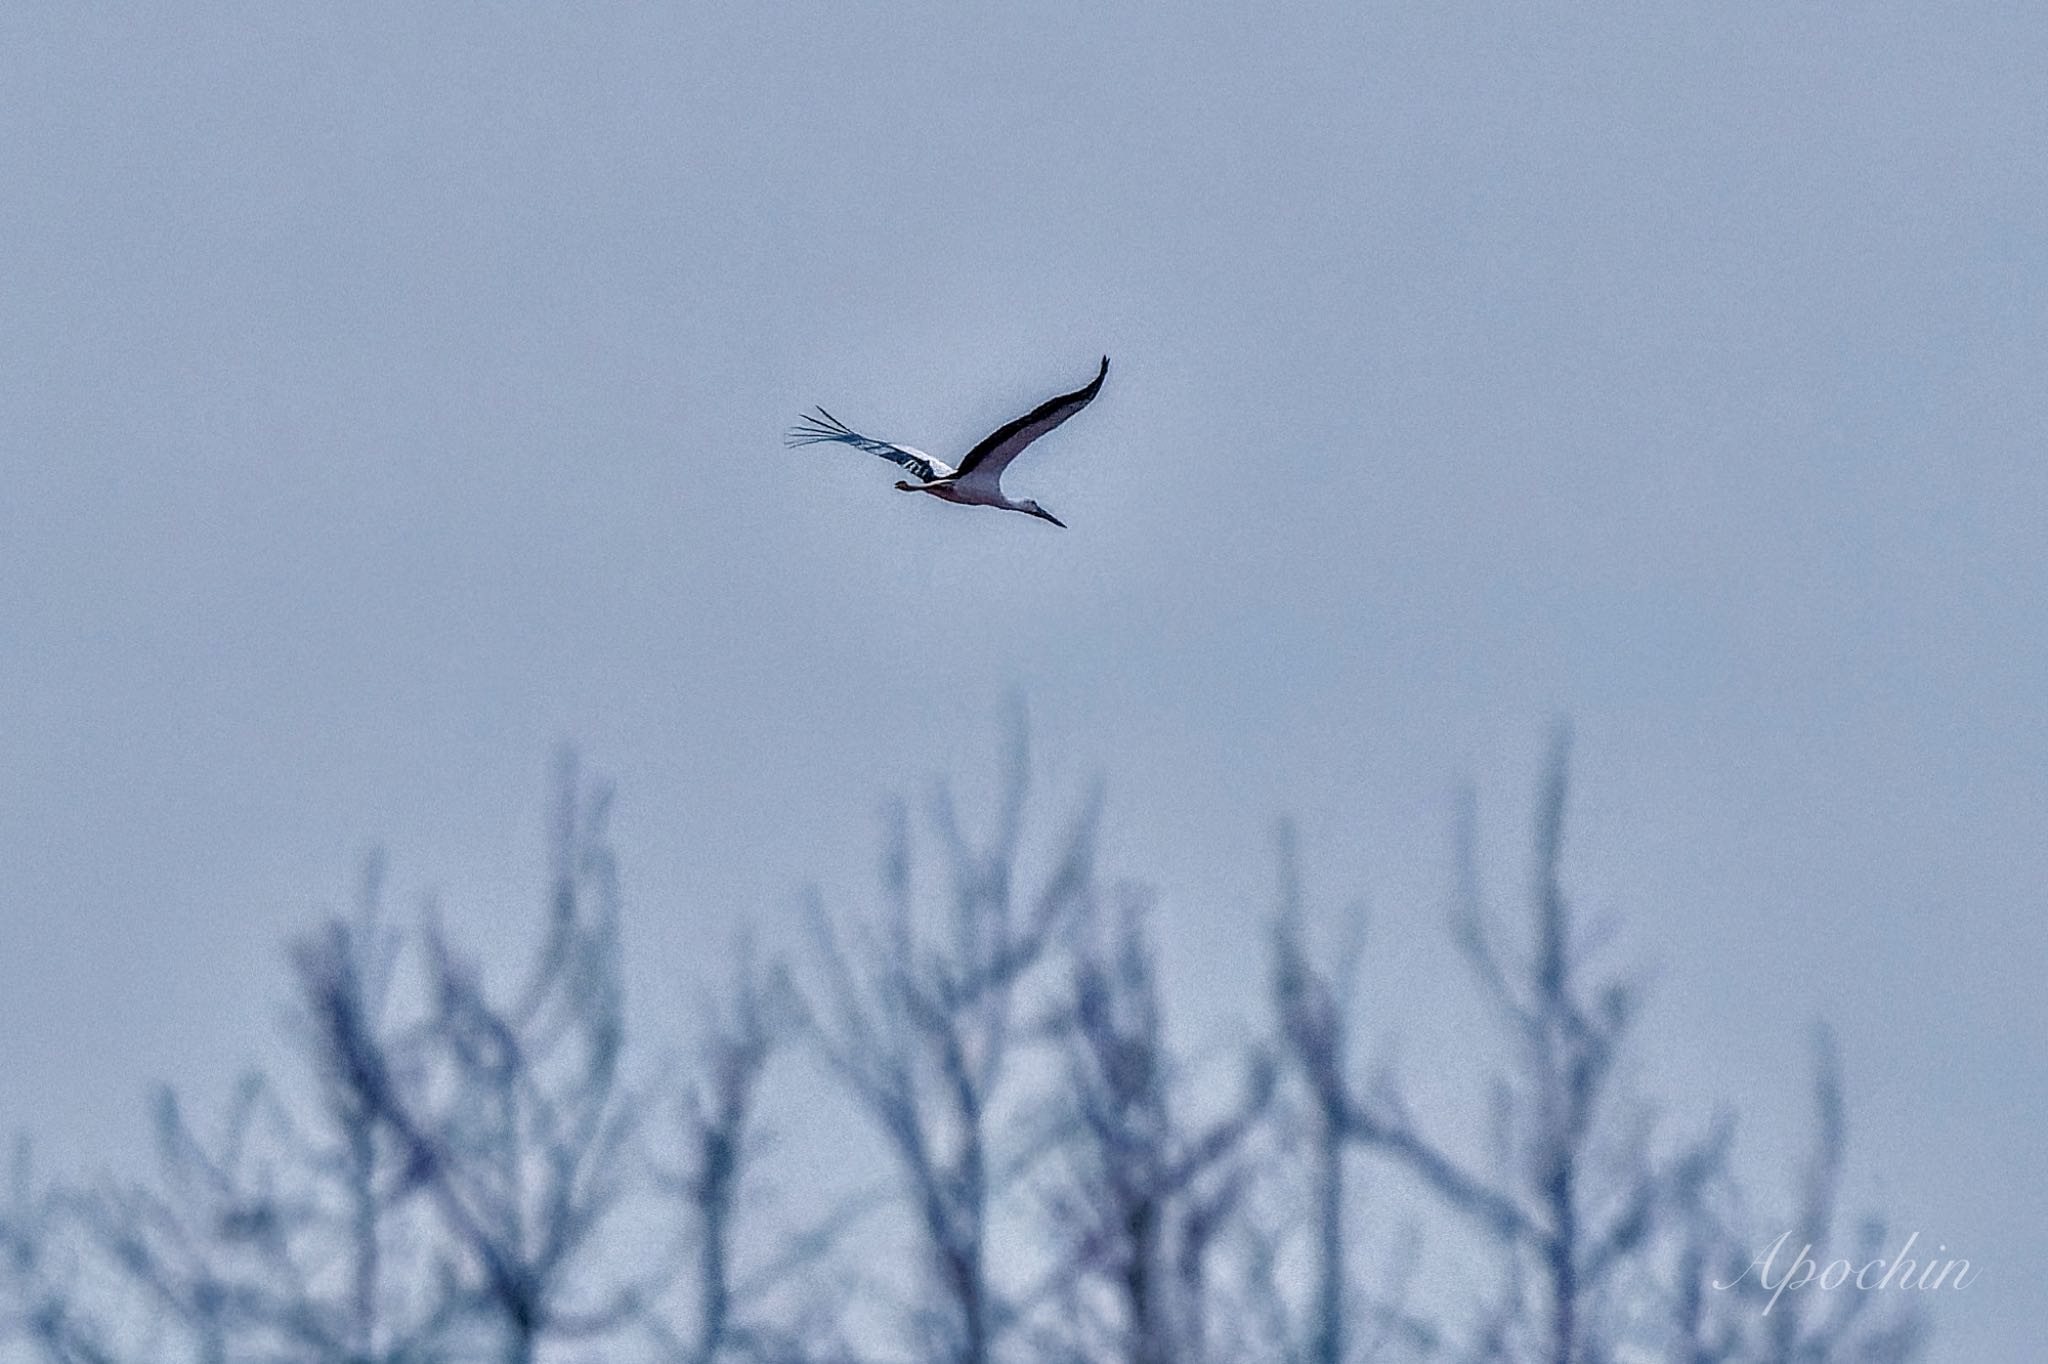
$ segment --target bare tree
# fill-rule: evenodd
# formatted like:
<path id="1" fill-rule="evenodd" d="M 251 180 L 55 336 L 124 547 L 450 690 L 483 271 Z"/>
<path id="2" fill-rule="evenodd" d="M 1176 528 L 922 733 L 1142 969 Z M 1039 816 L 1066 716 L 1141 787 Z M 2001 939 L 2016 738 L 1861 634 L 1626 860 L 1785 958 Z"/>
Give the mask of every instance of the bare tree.
<path id="1" fill-rule="evenodd" d="M 1246 1055 L 1242 1097 L 1205 1121 L 1189 1118 L 1180 1070 L 1167 1041 L 1153 945 L 1146 928 L 1149 898 L 1135 887 L 1125 887 L 1106 928 L 1089 925 L 1074 953 L 1070 999 L 1062 1023 L 1066 1085 L 1054 1101 L 1062 1112 L 1060 1172 L 1048 1192 L 1050 1221 L 1074 1283 L 1062 1335 L 1077 1358 L 1115 1358 L 1129 1364 L 1197 1364 L 1211 1354 L 1218 1245 L 1232 1228 L 1257 1167 L 1249 1150 L 1274 1087 L 1272 1064 L 1258 1048 Z"/>
<path id="2" fill-rule="evenodd" d="M 1919 1355 L 1925 1323 L 1860 1293 L 1764 1295 L 1740 1273 L 1762 1243 L 1729 1171 L 1726 1121 L 1688 1142 L 1664 1140 L 1622 1077 L 1636 997 L 1561 889 L 1566 746 L 1560 734 L 1538 802 L 1533 882 L 1522 930 L 1490 908 L 1480 885 L 1469 806 L 1461 823 L 1456 939 L 1501 1036 L 1489 1147 L 1416 1119 L 1385 1067 L 1360 1082 L 1359 933 L 1336 954 L 1311 945 L 1292 836 L 1284 833 L 1272 959 L 1276 1038 L 1233 1050 L 1243 1083 L 1203 1087 L 1172 1044 L 1145 894 L 1098 897 L 1093 856 L 1100 799 L 1088 800 L 1036 879 L 1024 875 L 1027 750 L 1019 724 L 989 834 L 971 841 L 943 789 L 928 821 L 937 856 L 921 869 L 907 811 L 891 808 L 879 913 L 835 919 L 813 900 L 804 988 L 743 952 L 684 1071 L 664 1083 L 677 1117 L 661 1136 L 642 1130 L 643 1095 L 625 1082 L 618 881 L 605 828 L 606 797 L 563 765 L 547 905 L 535 951 L 508 985 L 496 983 L 431 916 L 414 932 L 390 924 L 374 862 L 354 906 L 296 944 L 296 1028 L 309 1077 L 247 1078 L 216 1121 L 195 1121 L 168 1090 L 155 1104 L 156 1163 L 145 1178 L 78 1189 L 44 1186 L 20 1154 L 0 1199 L 0 1364 L 539 1364 L 595 1358 L 686 1364 L 856 1364 L 882 1356 L 849 1284 L 914 1287 L 901 1321 L 910 1357 L 940 1364 L 1332 1364 L 1421 1359 L 1437 1364 L 1627 1364 L 1648 1357 L 1698 1364 L 1903 1364 Z M 878 1176 L 914 1252 L 899 1266 L 845 1234 L 874 1203 L 864 1191 L 814 1222 L 756 1213 L 763 1100 L 796 1042 L 820 1058 L 878 1133 L 888 1160 Z M 1458 1330 L 1409 1309 L 1413 1241 L 1379 1249 L 1352 1237 L 1398 1180 L 1497 1253 L 1498 1286 L 1468 1293 Z M 1819 1047 L 1817 1137 L 1788 1237 L 1819 1249 L 1836 1233 L 1846 1127 L 1838 1059 L 1825 1035 Z M 1874 1257 L 1884 1229 L 1866 1219 L 1855 1242 Z M 1402 994 L 1373 998 L 1393 1018 Z"/>
<path id="3" fill-rule="evenodd" d="M 1412 1232 L 1378 1256 L 1374 1286 L 1368 1291 L 1351 1247 L 1351 1214 L 1364 1193 L 1354 1184 L 1349 1159 L 1357 1146 L 1351 1084 L 1360 1014 L 1358 989 L 1365 944 L 1363 906 L 1354 905 L 1345 913 L 1346 934 L 1333 952 L 1320 952 L 1311 944 L 1296 832 L 1291 821 L 1281 821 L 1277 841 L 1279 884 L 1272 939 L 1272 989 L 1279 1049 L 1293 1084 L 1278 1117 L 1285 1130 L 1283 1174 L 1300 1190 L 1300 1227 L 1252 1225 L 1245 1229 L 1252 1242 L 1253 1294 L 1272 1354 L 1287 1364 L 1336 1364 L 1403 1354 L 1433 1356 L 1442 1344 L 1438 1325 L 1411 1312 L 1406 1301 L 1418 1254 Z M 1280 1284 L 1280 1263 L 1294 1232 L 1304 1230 L 1307 1290 L 1290 1300 Z"/>
<path id="4" fill-rule="evenodd" d="M 1481 1174 L 1456 1148 L 1421 1129 L 1388 1079 L 1361 1093 L 1348 1074 L 1333 985 L 1298 953 L 1282 962 L 1281 1012 L 1293 1049 L 1310 1081 L 1325 1129 L 1393 1160 L 1462 1217 L 1497 1239 L 1511 1258 L 1513 1298 L 1475 1332 L 1482 1358 L 1541 1359 L 1548 1364 L 1594 1364 L 1614 1358 L 1634 1328 L 1624 1304 L 1654 1283 L 1653 1232 L 1689 1203 L 1722 1162 L 1729 1131 L 1725 1123 L 1661 1159 L 1652 1157 L 1647 1119 L 1613 1090 L 1614 1067 L 1635 1012 L 1635 990 L 1624 981 L 1595 973 L 1592 946 L 1560 885 L 1568 743 L 1560 730 L 1539 801 L 1529 935 L 1517 943 L 1500 926 L 1479 889 L 1469 813 L 1460 825 L 1464 893 L 1454 923 L 1460 946 L 1510 1046 L 1511 1065 L 1494 1083 L 1496 1170 Z"/>
<path id="5" fill-rule="evenodd" d="M 15 1146 L 0 1211 L 0 1358 L 36 1359 L 48 1364 L 124 1364 L 134 1356 L 115 1342 L 107 1325 L 79 1306 L 80 1255 L 69 1233 L 73 1223 L 64 1193 L 44 1186 L 35 1174 L 28 1141 L 22 1138 Z"/>
<path id="6" fill-rule="evenodd" d="M 1031 1153 L 997 1149 L 999 1107 L 1011 1078 L 1024 984 L 1055 946 L 1056 933 L 1092 894 L 1094 834 L 1099 802 L 1091 801 L 1074 825 L 1050 874 L 1032 893 L 1017 887 L 1017 870 L 1029 784 L 1027 746 L 1021 719 L 1015 732 L 993 835 L 979 847 L 967 841 L 951 797 L 941 790 L 931 819 L 943 851 L 948 884 L 942 912 L 927 919 L 916 904 L 910 822 L 900 805 L 891 810 L 880 922 L 841 928 L 814 901 L 811 916 L 815 983 L 810 993 L 811 1035 L 822 1057 L 878 1128 L 894 1157 L 925 1261 L 926 1301 L 909 1322 L 918 1358 L 987 1364 L 1024 1305 L 993 1273 L 988 1250 L 997 1203 Z"/>
<path id="7" fill-rule="evenodd" d="M 329 1085 L 394 1147 L 403 1166 L 400 1195 L 426 1202 L 442 1240 L 436 1279 L 461 1326 L 482 1330 L 508 1364 L 531 1364 L 543 1339 L 595 1339 L 620 1330 L 636 1315 L 649 1288 L 605 1261 L 595 1234 L 615 1212 L 625 1190 L 625 1146 L 637 1109 L 618 1087 L 624 1013 L 618 974 L 618 903 L 615 867 L 604 833 L 606 794 L 584 795 L 572 761 L 563 759 L 547 935 L 521 986 L 500 998 L 487 989 L 478 968 L 458 954 L 432 923 L 424 940 L 429 1007 L 417 1025 L 395 1032 L 377 1027 L 377 990 L 337 926 L 300 944 L 295 956 Z"/>
<path id="8" fill-rule="evenodd" d="M 1858 1290 L 1814 1294 L 1796 1266 L 1805 1247 L 1822 1263 L 1849 1257 L 1858 1267 L 1880 1261 L 1890 1242 L 1883 1219 L 1865 1216 L 1856 1229 L 1852 1255 L 1830 1254 L 1840 1222 L 1838 1208 L 1847 1147 L 1847 1119 L 1838 1046 L 1825 1026 L 1815 1029 L 1815 1143 L 1802 1174 L 1798 1205 L 1792 1215 L 1774 1223 L 1742 1216 L 1739 1192 L 1720 1180 L 1693 1203 L 1684 1228 L 1673 1318 L 1675 1348 L 1686 1364 L 1903 1364 L 1919 1356 L 1927 1336 L 1925 1317 L 1913 1309 L 1879 1310 L 1880 1294 Z M 1774 1247 L 1775 1285 L 1759 1268 L 1760 1253 Z M 1819 1268 L 1809 1262 L 1803 1272 L 1810 1277 Z"/>
<path id="9" fill-rule="evenodd" d="M 206 1362 L 260 1357 L 363 1361 L 410 1358 L 430 1347 L 447 1325 L 447 1302 L 430 1290 L 426 1263 L 416 1255 L 426 1229 L 399 1193 L 399 1155 L 377 1136 L 375 1115 L 318 1064 L 314 1097 L 298 1111 L 259 1073 L 244 1077 L 213 1139 L 195 1130 L 176 1094 L 165 1089 L 155 1103 L 155 1179 L 108 1186 L 74 1201 L 77 1225 L 157 1328 L 151 1354 L 166 1353 L 172 1334 L 183 1338 L 185 1356 Z M 381 919 L 380 864 L 371 860 L 353 914 L 333 921 L 326 941 L 357 986 L 357 1005 L 369 1026 L 380 1026 L 399 942 Z M 309 1031 L 302 1035 L 318 1059 L 322 1045 Z"/>
<path id="10" fill-rule="evenodd" d="M 759 967 L 749 944 L 743 944 L 732 972 L 730 998 L 714 1007 L 692 1070 L 675 1089 L 676 1120 L 670 1145 L 680 1156 L 672 1166 L 657 1166 L 656 1186 L 681 1210 L 690 1269 L 683 1278 L 684 1323 L 651 1313 L 646 1322 L 661 1358 L 680 1364 L 713 1364 L 726 1359 L 806 1364 L 846 1357 L 835 1304 L 819 1295 L 786 1291 L 819 1267 L 861 1207 L 857 1199 L 811 1227 L 789 1225 L 756 1265 L 742 1266 L 739 1242 L 748 1177 L 760 1154 L 757 1112 L 768 1066 L 802 1023 L 801 1004 L 782 966 Z"/>
<path id="11" fill-rule="evenodd" d="M 835 1357 L 800 1320 L 741 1321 L 742 1305 L 798 1273 L 832 1243 L 830 1226 L 785 1237 L 771 1263 L 736 1279 L 731 1259 L 750 1117 L 766 1059 L 797 1018 L 788 980 L 743 966 L 682 1097 L 685 1164 L 665 1185 L 692 1213 L 682 1231 L 696 1300 L 687 1337 L 662 1315 L 673 1264 L 631 1260 L 607 1240 L 633 1200 L 648 1234 L 671 1212 L 631 1152 L 639 1101 L 620 1086 L 624 1010 L 618 981 L 618 883 L 604 829 L 606 793 L 586 790 L 565 757 L 556 811 L 548 909 L 538 947 L 514 988 L 494 991 L 431 917 L 410 937 L 386 922 L 380 861 L 370 862 L 355 907 L 301 940 L 292 952 L 300 987 L 297 1033 L 311 1064 L 311 1085 L 289 1094 L 259 1074 L 243 1080 L 216 1133 L 201 1134 L 168 1090 L 157 1102 L 154 1175 L 83 1194 L 45 1192 L 31 1181 L 24 1153 L 0 1217 L 0 1344 L 12 1336 L 49 1361 L 302 1360 L 388 1364 L 480 1358 L 531 1362 L 549 1341 L 614 1348 L 641 1331 L 665 1358 L 820 1364 Z"/>

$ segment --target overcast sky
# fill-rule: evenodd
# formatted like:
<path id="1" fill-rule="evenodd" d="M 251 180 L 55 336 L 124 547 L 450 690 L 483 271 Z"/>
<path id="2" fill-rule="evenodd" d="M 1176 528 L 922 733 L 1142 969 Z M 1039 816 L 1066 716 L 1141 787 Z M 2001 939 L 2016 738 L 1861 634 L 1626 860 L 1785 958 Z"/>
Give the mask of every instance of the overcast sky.
<path id="1" fill-rule="evenodd" d="M 1656 976 L 1647 1079 L 1682 1109 L 1741 1108 L 1745 1157 L 1783 1166 L 1802 1133 L 1806 1028 L 1826 1015 L 1845 1037 L 1858 1191 L 1982 1270 L 1941 1312 L 1937 1360 L 2020 1359 L 2048 1270 L 2039 1144 L 2048 1119 L 2048 630 L 2048 99 L 2048 9 L 2018 4 L 1768 3 L 1093 7 L 904 5 L 142 5 L 20 2 L 0 13 L 0 1127 L 34 1130 L 62 1169 L 132 1159 L 154 1079 L 210 1094 L 271 1045 L 286 935 L 344 896 L 362 849 L 385 842 L 407 895 L 434 889 L 470 916 L 526 914 L 539 870 L 549 749 L 570 738 L 615 779 L 645 1026 L 673 1032 L 661 986 L 739 921 L 782 917 L 807 880 L 849 895 L 867 881 L 882 794 L 990 767 L 1007 687 L 1029 695 L 1053 809 L 1109 780 L 1113 868 L 1163 885 L 1173 966 L 1198 1015 L 1237 984 L 1265 902 L 1272 817 L 1299 813 L 1318 891 L 1369 898 L 1386 955 L 1436 963 L 1453 792 L 1477 782 L 1502 886 L 1518 884 L 1531 781 L 1552 716 L 1578 722 L 1572 881 Z M 896 494 L 893 469 L 836 447 L 784 453 L 778 432 L 807 403 L 945 456 L 1091 369 L 1110 353 L 1103 396 L 1010 475 L 1073 529 Z M 1383 1012 L 1427 1012 L 1428 985 Z"/>

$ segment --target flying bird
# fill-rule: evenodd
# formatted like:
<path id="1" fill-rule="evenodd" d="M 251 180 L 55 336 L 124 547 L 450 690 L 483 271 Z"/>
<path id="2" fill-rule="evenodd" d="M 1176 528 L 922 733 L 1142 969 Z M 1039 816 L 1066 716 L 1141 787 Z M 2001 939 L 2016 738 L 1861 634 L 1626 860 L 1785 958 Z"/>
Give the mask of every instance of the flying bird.
<path id="1" fill-rule="evenodd" d="M 988 506 L 1025 513 L 1064 528 L 1065 524 L 1030 498 L 1012 500 L 1001 490 L 1000 481 L 1005 470 L 1031 444 L 1061 424 L 1093 400 L 1106 378 L 1109 362 L 1104 355 L 1097 375 L 1085 387 L 1049 400 L 996 430 L 973 447 L 955 468 L 914 447 L 879 440 L 858 433 L 820 407 L 785 434 L 785 445 L 792 448 L 826 441 L 845 444 L 892 461 L 909 471 L 917 481 L 897 481 L 897 490 L 927 493 L 956 504 Z"/>

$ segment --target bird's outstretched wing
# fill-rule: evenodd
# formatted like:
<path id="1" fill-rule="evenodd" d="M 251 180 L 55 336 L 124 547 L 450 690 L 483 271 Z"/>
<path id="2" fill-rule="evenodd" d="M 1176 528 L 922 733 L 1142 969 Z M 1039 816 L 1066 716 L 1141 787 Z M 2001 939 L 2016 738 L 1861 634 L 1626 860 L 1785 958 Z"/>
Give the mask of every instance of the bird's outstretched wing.
<path id="1" fill-rule="evenodd" d="M 927 482 L 951 477 L 955 472 L 951 467 L 915 448 L 874 439 L 855 432 L 819 406 L 815 415 L 806 415 L 785 434 L 785 446 L 791 448 L 823 442 L 842 443 L 892 461 Z"/>
<path id="2" fill-rule="evenodd" d="M 1103 384 L 1109 365 L 1108 357 L 1103 356 L 1098 374 L 1084 388 L 1050 399 L 1025 415 L 1006 424 L 982 440 L 963 458 L 958 477 L 992 485 L 998 483 L 1005 468 L 1029 445 L 1058 426 L 1093 400 Z"/>

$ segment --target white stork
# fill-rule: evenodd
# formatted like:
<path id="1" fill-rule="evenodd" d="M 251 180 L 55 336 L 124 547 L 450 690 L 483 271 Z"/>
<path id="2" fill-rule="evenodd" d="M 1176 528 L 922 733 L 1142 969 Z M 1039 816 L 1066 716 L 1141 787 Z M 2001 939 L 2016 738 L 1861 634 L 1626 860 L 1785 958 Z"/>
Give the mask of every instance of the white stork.
<path id="1" fill-rule="evenodd" d="M 966 454 L 956 469 L 916 448 L 870 438 L 852 430 L 821 407 L 786 433 L 786 447 L 836 441 L 885 458 L 908 469 L 919 481 L 898 481 L 898 490 L 924 492 L 956 504 L 988 506 L 1025 513 L 1063 527 L 1064 523 L 1030 499 L 1011 500 L 999 485 L 1003 472 L 1023 450 L 1094 400 L 1106 376 L 1109 362 L 1104 355 L 1099 372 L 1085 387 L 1049 400 L 987 436 Z"/>

